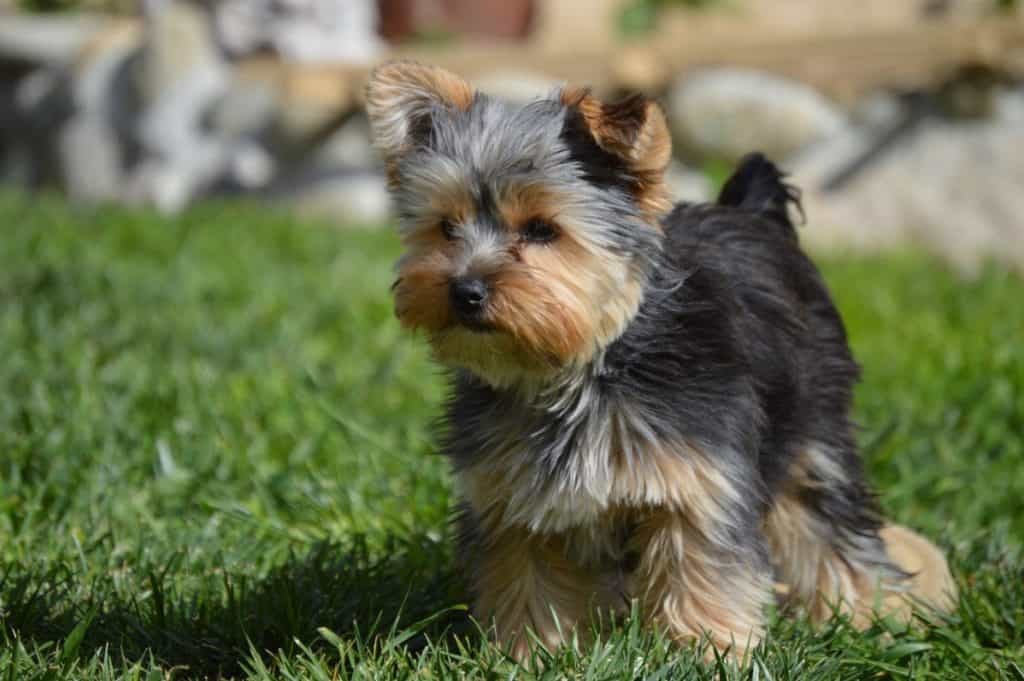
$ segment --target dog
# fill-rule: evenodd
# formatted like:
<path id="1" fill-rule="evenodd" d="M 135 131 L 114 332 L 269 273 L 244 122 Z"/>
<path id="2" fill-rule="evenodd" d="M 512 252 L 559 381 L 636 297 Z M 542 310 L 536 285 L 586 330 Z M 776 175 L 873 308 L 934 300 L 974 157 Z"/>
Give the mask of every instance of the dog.
<path id="1" fill-rule="evenodd" d="M 852 389 L 859 375 L 840 316 L 817 269 L 800 248 L 791 215 L 800 210 L 798 194 L 775 165 L 757 153 L 744 158 L 714 204 L 671 204 L 664 179 L 672 144 L 664 116 L 657 104 L 639 95 L 603 104 L 587 90 L 568 88 L 520 107 L 486 96 L 449 71 L 410 62 L 392 62 L 374 69 L 365 99 L 374 139 L 384 158 L 404 248 L 393 289 L 396 316 L 404 327 L 421 332 L 452 377 L 442 445 L 459 484 L 459 561 L 468 570 L 474 613 L 518 659 L 529 654 L 531 638 L 553 650 L 597 608 L 620 613 L 636 602 L 646 618 L 679 642 L 707 639 L 718 650 L 742 654 L 764 636 L 765 607 L 777 597 L 822 621 L 840 607 L 858 622 L 866 622 L 886 604 L 906 612 L 908 594 L 948 608 L 955 589 L 942 553 L 904 528 L 886 527 L 864 473 L 850 418 Z M 911 548 L 920 572 L 912 575 L 890 556 L 884 533 Z"/>

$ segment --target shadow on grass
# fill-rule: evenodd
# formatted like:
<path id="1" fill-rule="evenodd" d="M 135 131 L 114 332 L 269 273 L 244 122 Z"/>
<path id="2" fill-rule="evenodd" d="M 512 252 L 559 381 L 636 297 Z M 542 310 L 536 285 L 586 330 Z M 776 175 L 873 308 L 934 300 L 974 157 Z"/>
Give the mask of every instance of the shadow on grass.
<path id="1" fill-rule="evenodd" d="M 173 561 L 160 572 L 150 572 L 145 584 L 131 597 L 105 595 L 102 585 L 86 586 L 77 581 L 70 564 L 25 578 L 15 576 L 12 566 L 0 567 L 0 633 L 17 635 L 26 643 L 66 642 L 79 622 L 92 616 L 77 653 L 84 658 L 104 648 L 127 664 L 149 658 L 166 667 L 185 667 L 189 676 L 217 677 L 238 674 L 254 648 L 266 657 L 279 651 L 293 652 L 299 642 L 314 649 L 328 646 L 317 630 L 324 626 L 342 638 L 369 641 L 442 611 L 466 598 L 444 545 L 425 538 L 406 540 L 391 538 L 383 551 L 371 549 L 359 538 L 344 545 L 320 543 L 302 557 L 294 556 L 258 580 L 225 572 L 219 582 L 207 579 L 200 592 L 176 593 L 169 577 L 177 569 Z M 471 624 L 461 610 L 432 622 L 423 633 L 435 640 L 453 629 L 464 630 Z M 418 636 L 405 644 L 414 651 L 423 645 L 426 636 Z"/>

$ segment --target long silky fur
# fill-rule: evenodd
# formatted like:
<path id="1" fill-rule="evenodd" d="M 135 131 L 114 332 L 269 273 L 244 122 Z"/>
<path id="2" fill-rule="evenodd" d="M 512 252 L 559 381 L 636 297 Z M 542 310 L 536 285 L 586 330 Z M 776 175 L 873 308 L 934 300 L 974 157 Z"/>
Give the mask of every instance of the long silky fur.
<path id="1" fill-rule="evenodd" d="M 370 86 L 371 116 L 378 115 L 407 253 L 400 265 L 395 301 L 429 334 L 439 357 L 451 367 L 451 391 L 444 418 L 443 452 L 452 460 L 460 490 L 460 547 L 482 618 L 496 616 L 499 634 L 533 627 L 544 643 L 560 640 L 554 629 L 578 621 L 586 591 L 612 609 L 635 597 L 678 638 L 698 636 L 705 625 L 720 648 L 740 639 L 757 640 L 773 576 L 792 580 L 795 594 L 818 615 L 825 613 L 820 597 L 863 598 L 868 577 L 897 587 L 904 575 L 893 566 L 878 535 L 882 521 L 856 449 L 850 417 L 853 385 L 859 376 L 840 317 L 815 266 L 801 251 L 789 213 L 800 210 L 797 192 L 771 162 L 756 153 L 742 163 L 716 203 L 659 208 L 667 139 L 654 104 L 633 98 L 619 107 L 602 105 L 584 91 L 557 94 L 518 108 L 476 93 L 467 105 L 464 83 L 412 66 L 413 93 L 402 91 L 402 72 L 387 71 L 384 88 Z M 416 306 L 444 299 L 440 290 L 418 291 L 416 280 L 436 286 L 465 271 L 483 272 L 509 291 L 496 291 L 499 335 L 477 334 Z M 514 195 L 517 212 L 539 189 L 565 231 L 550 247 L 559 257 L 540 258 L 552 279 L 523 265 L 502 199 Z M 474 217 L 462 224 L 457 245 L 437 239 L 436 222 L 451 206 Z M 416 121 L 400 125 L 387 97 L 416 115 Z M 559 609 L 553 620 L 540 614 L 544 598 Z M 437 92 L 423 92 L 424 83 L 442 83 Z"/>

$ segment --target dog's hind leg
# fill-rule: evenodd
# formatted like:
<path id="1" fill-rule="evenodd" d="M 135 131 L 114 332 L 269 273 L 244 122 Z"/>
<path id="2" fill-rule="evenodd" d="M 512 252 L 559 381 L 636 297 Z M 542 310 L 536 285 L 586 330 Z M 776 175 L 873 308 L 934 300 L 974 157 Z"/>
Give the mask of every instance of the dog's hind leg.
<path id="1" fill-rule="evenodd" d="M 836 609 L 849 615 L 856 626 L 867 626 L 875 613 L 909 618 L 915 600 L 939 609 L 948 609 L 955 587 L 943 557 L 930 543 L 902 528 L 884 528 L 874 500 L 863 480 L 863 474 L 853 451 L 839 452 L 819 443 L 805 447 L 792 462 L 789 478 L 776 495 L 764 524 L 767 542 L 786 602 L 805 607 L 813 620 L 823 621 Z"/>

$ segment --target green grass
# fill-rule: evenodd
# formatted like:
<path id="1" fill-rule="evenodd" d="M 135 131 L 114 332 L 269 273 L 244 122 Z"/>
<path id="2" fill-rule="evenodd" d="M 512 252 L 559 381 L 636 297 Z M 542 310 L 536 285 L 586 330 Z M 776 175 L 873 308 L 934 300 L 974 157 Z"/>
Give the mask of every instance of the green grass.
<path id="1" fill-rule="evenodd" d="M 1024 570 L 1020 561 L 1024 516 L 1024 282 L 996 269 L 964 284 L 933 263 L 915 256 L 829 262 L 823 266 L 850 326 L 853 345 L 867 372 L 857 395 L 861 442 L 887 514 L 928 534 L 950 551 L 963 594 L 958 612 L 933 628 L 905 628 L 886 621 L 861 634 L 839 620 L 816 632 L 800 621 L 778 621 L 746 670 L 700 666 L 690 651 L 679 652 L 629 618 L 593 648 L 567 647 L 535 671 L 520 670 L 487 644 L 465 614 L 461 566 L 453 564 L 447 522 L 452 483 L 430 435 L 443 387 L 420 342 L 399 332 L 387 293 L 397 246 L 391 234 L 306 224 L 252 206 L 210 205 L 173 220 L 123 210 L 75 211 L 56 199 L 2 195 L 0 199 L 0 677 L 0 681 L 199 678 L 364 679 L 624 679 L 747 678 L 751 679 L 1024 678 Z"/>

